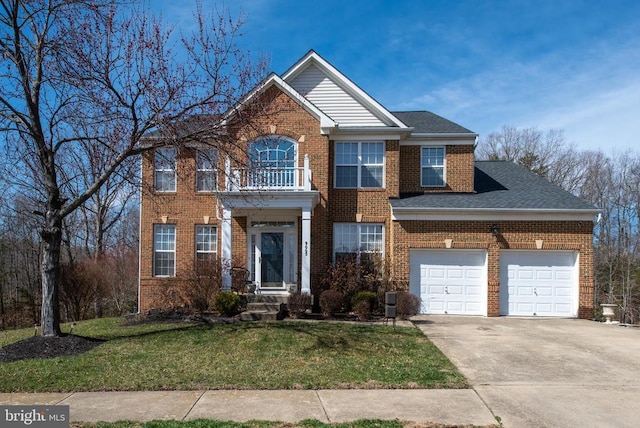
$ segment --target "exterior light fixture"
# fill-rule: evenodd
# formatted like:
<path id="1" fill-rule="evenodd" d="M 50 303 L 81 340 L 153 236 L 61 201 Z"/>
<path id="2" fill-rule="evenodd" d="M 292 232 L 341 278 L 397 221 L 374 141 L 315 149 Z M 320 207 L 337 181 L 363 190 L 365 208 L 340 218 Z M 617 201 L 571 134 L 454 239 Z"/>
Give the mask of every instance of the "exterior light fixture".
<path id="1" fill-rule="evenodd" d="M 499 228 L 497 224 L 493 224 L 491 227 L 491 232 L 494 237 L 497 237 L 500 233 L 500 232 Z"/>

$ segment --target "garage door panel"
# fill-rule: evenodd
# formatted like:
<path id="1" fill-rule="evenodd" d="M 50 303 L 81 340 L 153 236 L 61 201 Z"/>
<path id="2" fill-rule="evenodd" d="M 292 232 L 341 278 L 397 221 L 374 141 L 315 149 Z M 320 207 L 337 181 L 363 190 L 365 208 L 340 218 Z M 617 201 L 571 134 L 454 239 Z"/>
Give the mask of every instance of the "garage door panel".
<path id="1" fill-rule="evenodd" d="M 438 300 L 434 301 L 429 301 L 427 306 L 427 310 L 430 312 L 440 312 L 445 310 L 445 305 L 444 301 Z"/>
<path id="2" fill-rule="evenodd" d="M 576 256 L 574 252 L 534 251 L 513 251 L 505 250 L 500 253 L 501 284 L 500 289 L 500 313 L 504 315 L 543 316 L 577 316 L 576 296 L 577 292 Z"/>
<path id="3" fill-rule="evenodd" d="M 466 271 L 466 278 L 469 279 L 481 279 L 483 276 L 483 271 L 480 269 L 470 269 Z"/>
<path id="4" fill-rule="evenodd" d="M 533 270 L 523 269 L 518 269 L 517 272 L 516 276 L 518 280 L 523 281 L 530 281 L 534 280 L 534 274 Z"/>
<path id="5" fill-rule="evenodd" d="M 468 314 L 481 315 L 486 313 L 486 251 L 482 250 L 459 251 L 411 250 L 410 257 L 410 276 L 411 280 L 410 289 L 414 292 L 419 291 L 419 296 L 422 302 L 423 313 L 456 314 Z M 411 272 L 421 272 L 416 276 Z"/>
<path id="6" fill-rule="evenodd" d="M 556 287 L 555 292 L 556 296 L 561 297 L 572 297 L 573 291 L 571 287 Z"/>
<path id="7" fill-rule="evenodd" d="M 540 271 L 536 271 L 536 279 L 539 281 L 551 281 L 554 279 L 554 275 L 552 271 L 550 270 L 544 270 Z"/>
<path id="8" fill-rule="evenodd" d="M 451 268 L 447 270 L 447 278 L 451 280 L 458 280 L 464 278 L 464 272 L 462 268 L 461 268 L 455 267 L 457 268 Z"/>
<path id="9" fill-rule="evenodd" d="M 427 273 L 426 277 L 430 279 L 445 279 L 446 277 L 446 272 L 444 269 L 440 268 L 427 268 Z"/>
<path id="10" fill-rule="evenodd" d="M 539 297 L 553 297 L 554 293 L 554 288 L 551 286 L 547 287 L 537 287 L 534 293 L 536 295 Z"/>
<path id="11" fill-rule="evenodd" d="M 477 296 L 481 296 L 483 291 L 483 288 L 480 286 L 466 286 L 465 289 L 465 293 L 468 295 Z"/>
<path id="12" fill-rule="evenodd" d="M 447 313 L 452 314 L 459 314 L 464 312 L 464 308 L 465 308 L 464 302 L 458 301 L 448 301 L 446 305 L 447 309 Z"/>

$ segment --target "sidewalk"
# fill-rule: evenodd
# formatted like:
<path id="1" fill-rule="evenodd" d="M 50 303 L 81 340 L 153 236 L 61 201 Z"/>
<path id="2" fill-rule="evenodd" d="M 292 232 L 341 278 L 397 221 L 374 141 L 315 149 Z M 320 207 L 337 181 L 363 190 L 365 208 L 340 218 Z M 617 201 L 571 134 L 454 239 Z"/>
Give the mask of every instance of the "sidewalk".
<path id="1" fill-rule="evenodd" d="M 474 390 L 426 390 L 295 390 L 167 391 L 125 392 L 33 393 L 0 394 L 0 405 L 70 405 L 70 420 L 86 422 L 132 420 L 136 421 L 210 419 L 244 422 L 250 420 L 264 420 L 288 422 L 297 422 L 304 419 L 315 419 L 327 423 L 347 422 L 359 419 L 371 419 L 398 420 L 424 423 L 431 422 L 455 425 L 487 425 L 496 424 L 496 420 Z"/>

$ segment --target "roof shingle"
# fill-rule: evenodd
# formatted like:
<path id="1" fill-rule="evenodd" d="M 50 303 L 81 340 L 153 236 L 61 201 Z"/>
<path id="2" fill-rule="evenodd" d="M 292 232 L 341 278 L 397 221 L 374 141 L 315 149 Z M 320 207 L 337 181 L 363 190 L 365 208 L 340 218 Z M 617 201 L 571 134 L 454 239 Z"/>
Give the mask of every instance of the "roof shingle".
<path id="1" fill-rule="evenodd" d="M 462 210 L 466 209 L 499 210 L 511 209 L 516 210 L 590 210 L 597 211 L 593 205 L 577 197 L 520 166 L 508 161 L 475 161 L 475 179 L 474 183 L 475 193 L 428 193 L 416 195 L 407 195 L 390 201 L 393 208 L 411 208 L 428 210 L 433 209 L 447 209 Z"/>
<path id="2" fill-rule="evenodd" d="M 402 121 L 405 124 L 414 128 L 413 133 L 452 133 L 456 134 L 465 133 L 474 134 L 473 132 L 449 120 L 428 111 L 404 111 L 402 112 L 392 112 L 392 114 Z"/>

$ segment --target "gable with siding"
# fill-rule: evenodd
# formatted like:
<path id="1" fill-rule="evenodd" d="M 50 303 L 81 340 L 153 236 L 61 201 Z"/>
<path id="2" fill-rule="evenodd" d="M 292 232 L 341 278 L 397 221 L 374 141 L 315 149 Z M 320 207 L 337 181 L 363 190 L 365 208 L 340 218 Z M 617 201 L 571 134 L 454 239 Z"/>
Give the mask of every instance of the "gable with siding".
<path id="1" fill-rule="evenodd" d="M 334 80 L 314 64 L 310 64 L 307 68 L 302 71 L 293 79 L 289 83 L 294 89 L 306 98 L 327 115 L 342 126 L 386 126 L 385 123 L 368 109 L 351 94 L 342 87 Z"/>

